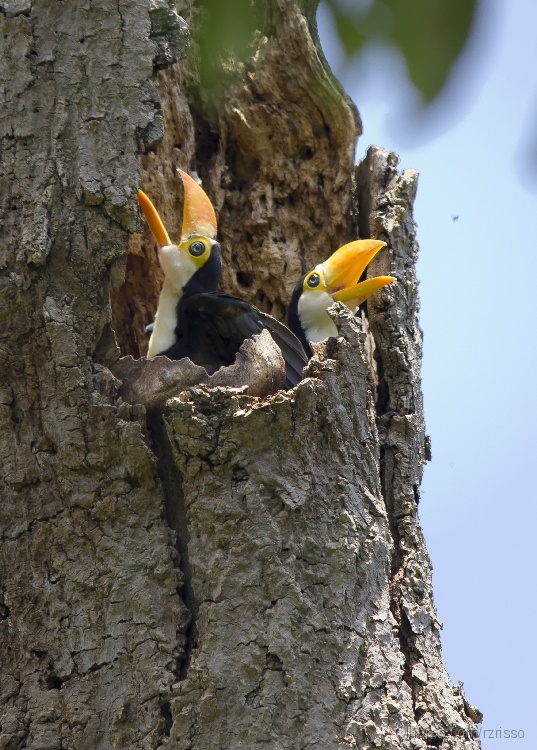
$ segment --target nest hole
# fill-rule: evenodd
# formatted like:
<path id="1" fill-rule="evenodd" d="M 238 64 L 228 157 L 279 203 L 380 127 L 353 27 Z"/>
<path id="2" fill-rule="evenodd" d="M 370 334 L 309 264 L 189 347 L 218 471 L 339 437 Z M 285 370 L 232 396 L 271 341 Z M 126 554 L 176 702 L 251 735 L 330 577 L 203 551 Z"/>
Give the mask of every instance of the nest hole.
<path id="1" fill-rule="evenodd" d="M 237 282 L 241 287 L 246 288 L 250 288 L 253 286 L 255 279 L 253 273 L 241 271 L 236 272 L 236 278 Z"/>
<path id="2" fill-rule="evenodd" d="M 118 287 L 112 286 L 110 292 L 112 325 L 121 356 L 131 355 L 136 359 L 146 355 L 149 337 L 145 330 L 147 325 L 153 321 L 157 306 L 163 275 L 159 265 L 156 246 L 147 242 L 140 245 L 139 236 L 133 235 L 139 241 L 131 243 L 127 258 L 124 282 Z"/>

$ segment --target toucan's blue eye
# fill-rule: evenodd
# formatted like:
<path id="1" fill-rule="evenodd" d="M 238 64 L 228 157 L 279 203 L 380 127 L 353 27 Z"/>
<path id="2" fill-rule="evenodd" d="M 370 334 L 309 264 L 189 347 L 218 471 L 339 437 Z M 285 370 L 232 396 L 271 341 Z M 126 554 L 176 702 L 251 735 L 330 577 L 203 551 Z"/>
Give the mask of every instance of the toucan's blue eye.
<path id="1" fill-rule="evenodd" d="M 307 281 L 307 283 L 308 287 L 313 288 L 317 287 L 318 286 L 320 282 L 320 278 L 319 274 L 315 273 L 311 274 Z"/>
<path id="2" fill-rule="evenodd" d="M 189 250 L 190 254 L 196 257 L 201 256 L 205 251 L 205 245 L 200 241 L 195 241 L 190 245 Z"/>

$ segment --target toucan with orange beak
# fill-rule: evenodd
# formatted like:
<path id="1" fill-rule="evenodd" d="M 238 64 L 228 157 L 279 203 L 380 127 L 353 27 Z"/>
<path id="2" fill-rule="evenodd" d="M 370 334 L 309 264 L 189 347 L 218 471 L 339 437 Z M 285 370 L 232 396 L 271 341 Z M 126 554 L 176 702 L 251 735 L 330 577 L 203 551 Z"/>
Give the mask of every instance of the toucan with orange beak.
<path id="1" fill-rule="evenodd" d="M 354 314 L 360 304 L 376 291 L 386 285 L 397 280 L 392 276 L 380 276 L 358 281 L 371 260 L 387 244 L 379 240 L 365 239 L 351 242 L 338 249 L 325 261 L 301 277 L 294 289 L 288 312 L 289 327 L 301 342 L 308 356 L 312 356 L 311 342 L 319 342 L 338 335 L 337 328 L 327 312 L 328 308 L 336 301 L 343 302 Z"/>
<path id="2" fill-rule="evenodd" d="M 183 217 L 181 239 L 177 245 L 172 242 L 153 204 L 145 193 L 138 191 L 141 209 L 157 241 L 160 264 L 164 273 L 164 280 L 150 337 L 147 358 L 163 355 L 176 360 L 186 357 L 212 371 L 234 362 L 237 352 L 244 340 L 267 329 L 281 350 L 286 369 L 286 388 L 294 387 L 302 377 L 302 370 L 307 361 L 302 345 L 295 335 L 284 325 L 246 301 L 230 295 L 216 292 L 220 279 L 222 262 L 220 246 L 216 239 L 217 225 L 213 206 L 201 186 L 185 172 L 178 170 L 184 185 Z"/>

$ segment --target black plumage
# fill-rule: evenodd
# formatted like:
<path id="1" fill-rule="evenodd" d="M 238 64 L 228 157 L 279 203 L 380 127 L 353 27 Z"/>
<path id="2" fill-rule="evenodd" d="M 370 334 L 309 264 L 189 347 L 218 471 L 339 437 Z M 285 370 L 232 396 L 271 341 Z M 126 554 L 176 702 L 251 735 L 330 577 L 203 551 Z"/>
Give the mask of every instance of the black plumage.
<path id="1" fill-rule="evenodd" d="M 303 292 L 303 285 L 307 274 L 303 274 L 295 286 L 290 301 L 288 311 L 288 321 L 290 330 L 294 333 L 299 340 L 308 358 L 312 358 L 313 352 L 305 330 L 300 319 L 298 310 L 299 300 Z"/>
<path id="2" fill-rule="evenodd" d="M 307 362 L 307 358 L 299 341 L 293 333 L 284 325 L 271 316 L 264 313 L 248 302 L 224 293 L 204 293 L 189 295 L 184 293 L 177 306 L 176 343 L 161 354 L 172 359 L 188 357 L 197 364 L 216 369 L 232 364 L 241 345 L 245 339 L 260 333 L 264 329 L 268 330 L 281 351 L 286 365 L 286 388 L 292 388 L 301 380 L 303 368 Z"/>
<path id="3" fill-rule="evenodd" d="M 184 285 L 182 289 L 183 293 L 183 297 L 189 297 L 200 293 L 215 292 L 220 282 L 222 266 L 222 258 L 220 245 L 217 241 L 213 241 L 209 256 L 205 263 L 199 267 L 196 271 Z"/>

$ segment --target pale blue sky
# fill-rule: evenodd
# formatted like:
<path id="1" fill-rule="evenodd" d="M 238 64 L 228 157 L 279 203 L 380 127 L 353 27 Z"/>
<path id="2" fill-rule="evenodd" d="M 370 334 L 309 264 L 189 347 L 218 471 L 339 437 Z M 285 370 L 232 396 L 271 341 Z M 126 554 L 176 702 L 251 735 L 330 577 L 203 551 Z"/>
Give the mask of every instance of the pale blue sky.
<path id="1" fill-rule="evenodd" d="M 359 107 L 365 129 L 356 153 L 360 159 L 371 142 L 399 153 L 402 168 L 415 168 L 421 172 L 415 214 L 418 223 L 421 324 L 425 334 L 423 376 L 427 429 L 432 439 L 433 460 L 426 468 L 419 511 L 434 569 L 433 581 L 438 615 L 444 623 L 442 638 L 444 656 L 452 682 L 464 681 L 468 701 L 478 706 L 485 716 L 481 729 L 494 730 L 494 739 L 482 737 L 483 750 L 536 749 L 534 674 L 537 670 L 535 606 L 537 499 L 534 476 L 537 410 L 533 389 L 537 372 L 534 266 L 535 241 L 532 226 L 537 204 L 537 173 L 528 165 L 537 140 L 537 0 L 488 0 L 482 6 L 471 41 L 441 100 L 427 118 L 413 118 L 403 112 L 414 99 L 396 55 L 372 50 L 357 63 L 346 66 L 329 15 L 322 6 L 318 18 L 320 34 L 331 66 Z M 506 730 L 517 730 L 524 737 L 506 738 Z"/>

